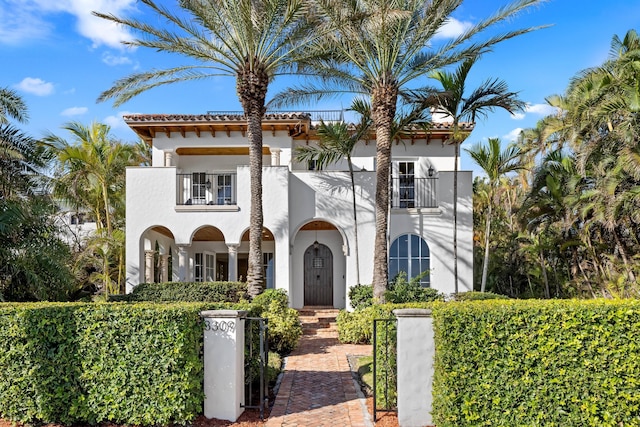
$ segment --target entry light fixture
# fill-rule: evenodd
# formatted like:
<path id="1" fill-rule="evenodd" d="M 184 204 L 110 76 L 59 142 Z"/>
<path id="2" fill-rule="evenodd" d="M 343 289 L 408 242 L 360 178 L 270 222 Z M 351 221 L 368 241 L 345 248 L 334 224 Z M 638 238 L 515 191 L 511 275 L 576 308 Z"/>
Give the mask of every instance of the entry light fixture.
<path id="1" fill-rule="evenodd" d="M 212 184 L 210 179 L 207 179 L 206 183 L 205 184 L 205 185 L 207 189 L 211 189 Z"/>
<path id="2" fill-rule="evenodd" d="M 434 169 L 433 166 L 430 165 L 428 169 L 428 175 L 429 177 L 433 177 L 434 173 Z"/>

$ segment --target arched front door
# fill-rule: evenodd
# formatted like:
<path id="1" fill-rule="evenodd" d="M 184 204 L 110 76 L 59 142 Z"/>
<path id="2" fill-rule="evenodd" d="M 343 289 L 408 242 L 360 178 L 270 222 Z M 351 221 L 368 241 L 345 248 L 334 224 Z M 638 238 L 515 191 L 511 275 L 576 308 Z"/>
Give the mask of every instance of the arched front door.
<path id="1" fill-rule="evenodd" d="M 331 250 L 324 244 L 315 243 L 308 247 L 304 255 L 304 306 L 333 306 L 333 258 Z"/>

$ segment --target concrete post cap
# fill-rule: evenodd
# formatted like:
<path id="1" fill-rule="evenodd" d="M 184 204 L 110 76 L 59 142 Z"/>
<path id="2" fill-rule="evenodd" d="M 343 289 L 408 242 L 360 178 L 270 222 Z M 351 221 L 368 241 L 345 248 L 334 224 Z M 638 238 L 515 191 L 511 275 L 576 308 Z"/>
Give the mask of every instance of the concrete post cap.
<path id="1" fill-rule="evenodd" d="M 397 317 L 432 317 L 432 310 L 428 309 L 423 309 L 407 308 L 405 309 L 399 309 L 393 310 L 393 314 Z"/>
<path id="2" fill-rule="evenodd" d="M 204 318 L 244 318 L 248 315 L 246 310 L 206 310 L 201 312 L 200 311 L 200 316 Z"/>

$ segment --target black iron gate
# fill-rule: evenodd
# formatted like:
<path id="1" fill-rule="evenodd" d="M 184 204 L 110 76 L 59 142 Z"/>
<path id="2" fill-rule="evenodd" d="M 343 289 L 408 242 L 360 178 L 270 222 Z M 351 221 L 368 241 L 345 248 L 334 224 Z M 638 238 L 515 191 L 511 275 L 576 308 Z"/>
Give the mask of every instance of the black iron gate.
<path id="1" fill-rule="evenodd" d="M 386 319 L 374 319 L 373 332 L 373 410 L 374 424 L 377 420 L 377 412 L 397 412 L 397 318 L 388 318 Z"/>
<path id="2" fill-rule="evenodd" d="M 259 409 L 261 419 L 264 419 L 264 409 L 269 404 L 267 376 L 265 372 L 268 364 L 268 328 L 267 319 L 263 318 L 246 318 L 245 327 L 245 404 L 243 407 L 247 409 Z"/>

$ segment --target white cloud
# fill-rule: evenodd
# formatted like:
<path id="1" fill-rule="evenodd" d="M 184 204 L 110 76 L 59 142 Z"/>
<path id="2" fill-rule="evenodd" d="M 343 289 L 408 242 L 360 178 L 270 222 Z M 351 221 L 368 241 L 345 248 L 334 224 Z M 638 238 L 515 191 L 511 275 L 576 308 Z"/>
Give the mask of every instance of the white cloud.
<path id="1" fill-rule="evenodd" d="M 32 2 L 19 0 L 7 0 L 0 3 L 0 43 L 8 45 L 16 45 L 25 40 L 37 40 L 45 38 L 52 28 L 51 24 L 41 19 L 37 13 L 37 7 Z"/>
<path id="2" fill-rule="evenodd" d="M 51 82 L 46 82 L 39 78 L 26 77 L 19 83 L 15 87 L 25 92 L 33 94 L 39 96 L 46 96 L 52 94 L 54 91 L 54 86 Z"/>
<path id="3" fill-rule="evenodd" d="M 5 0 L 5 5 L 0 5 L 0 42 L 7 43 L 16 43 L 25 39 L 32 39 L 41 38 L 52 31 L 53 27 L 50 23 L 51 19 L 48 15 L 52 13 L 66 13 L 72 15 L 76 18 L 76 31 L 93 42 L 93 47 L 104 45 L 114 48 L 123 49 L 122 41 L 131 40 L 132 36 L 126 29 L 110 21 L 98 18 L 92 15 L 93 10 L 121 16 L 134 8 L 136 0 Z"/>
<path id="4" fill-rule="evenodd" d="M 519 136 L 523 129 L 524 128 L 515 128 L 510 132 L 502 137 L 502 139 L 507 141 L 508 142 L 513 142 L 517 140 Z"/>
<path id="5" fill-rule="evenodd" d="M 70 107 L 61 112 L 62 117 L 63 116 L 76 116 L 84 114 L 88 111 L 88 107 Z"/>
<path id="6" fill-rule="evenodd" d="M 551 106 L 547 104 L 527 104 L 524 113 L 516 113 L 511 115 L 511 118 L 515 120 L 521 120 L 525 118 L 526 114 L 532 114 L 541 116 L 545 116 L 552 115 L 557 113 L 557 108 Z"/>
<path id="7" fill-rule="evenodd" d="M 473 26 L 472 22 L 464 21 L 460 21 L 454 18 L 449 18 L 446 22 L 440 29 L 437 33 L 434 38 L 454 38 L 459 36 Z"/>
<path id="8" fill-rule="evenodd" d="M 115 115 L 107 116 L 103 121 L 103 123 L 107 124 L 113 129 L 128 129 L 128 127 L 124 121 L 122 117 L 126 115 L 137 114 L 127 111 L 120 111 Z"/>
<path id="9" fill-rule="evenodd" d="M 102 61 L 106 64 L 110 66 L 114 66 L 121 65 L 130 64 L 132 63 L 131 59 L 125 56 L 120 56 L 114 55 L 108 52 L 104 52 L 102 56 Z"/>

